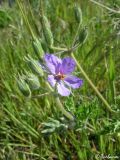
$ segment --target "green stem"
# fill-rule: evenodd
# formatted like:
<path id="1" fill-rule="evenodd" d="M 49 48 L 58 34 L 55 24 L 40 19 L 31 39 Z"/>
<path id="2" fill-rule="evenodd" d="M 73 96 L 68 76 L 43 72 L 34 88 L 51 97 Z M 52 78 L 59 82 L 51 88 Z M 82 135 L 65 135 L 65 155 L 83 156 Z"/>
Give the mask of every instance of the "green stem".
<path id="1" fill-rule="evenodd" d="M 49 47 L 54 50 L 64 51 L 68 51 L 68 49 L 66 48 L 62 48 L 53 46 Z"/>
<path id="2" fill-rule="evenodd" d="M 59 96 L 55 97 L 55 100 L 57 105 L 63 114 L 69 119 L 73 121 L 74 119 L 74 118 L 70 113 L 65 110 L 61 102 L 60 101 L 59 97 L 57 97 Z"/>
<path id="3" fill-rule="evenodd" d="M 30 98 L 38 98 L 48 95 L 49 95 L 53 92 L 49 92 L 42 94 L 33 96 Z"/>
<path id="4" fill-rule="evenodd" d="M 110 106 L 103 96 L 101 94 L 93 83 L 88 76 L 81 66 L 76 59 L 73 53 L 71 55 L 73 59 L 74 59 L 76 63 L 78 68 L 81 72 L 89 84 L 98 96 L 104 104 L 105 105 L 107 110 L 111 112 L 116 113 L 116 111 L 112 110 Z"/>
<path id="5" fill-rule="evenodd" d="M 59 109 L 68 119 L 73 121 L 74 119 L 74 118 L 70 113 L 66 111 L 60 100 L 58 96 L 55 96 L 55 101 Z M 46 83 L 48 89 L 52 91 L 53 91 L 53 88 L 48 84 L 50 83 Z"/>

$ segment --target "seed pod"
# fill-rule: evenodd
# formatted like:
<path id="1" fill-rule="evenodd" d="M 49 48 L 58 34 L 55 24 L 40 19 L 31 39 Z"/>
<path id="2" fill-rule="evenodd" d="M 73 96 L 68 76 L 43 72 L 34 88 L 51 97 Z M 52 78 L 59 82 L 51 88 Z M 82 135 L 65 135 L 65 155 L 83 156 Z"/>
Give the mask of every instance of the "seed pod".
<path id="1" fill-rule="evenodd" d="M 75 17 L 75 18 L 77 22 L 77 23 L 81 24 L 82 22 L 82 12 L 79 6 L 76 5 L 74 9 Z"/>
<path id="2" fill-rule="evenodd" d="M 36 60 L 35 60 L 28 55 L 28 57 L 25 57 L 25 59 L 27 62 L 30 68 L 33 72 L 34 73 L 35 73 L 40 76 L 43 76 L 44 74 L 41 64 Z"/>
<path id="3" fill-rule="evenodd" d="M 46 16 L 43 16 L 42 18 L 42 22 L 43 32 L 45 39 L 48 45 L 51 46 L 53 45 L 53 34 L 52 34 L 48 20 Z"/>
<path id="4" fill-rule="evenodd" d="M 84 28 L 80 31 L 79 38 L 79 43 L 83 43 L 81 44 L 85 43 L 86 40 L 88 36 L 88 31 L 86 27 Z"/>
<path id="5" fill-rule="evenodd" d="M 42 59 L 44 54 L 43 48 L 42 48 L 40 40 L 39 41 L 36 37 L 36 39 L 34 39 L 33 44 L 33 48 L 37 56 L 37 57 Z"/>
<path id="6" fill-rule="evenodd" d="M 40 87 L 40 83 L 38 77 L 33 74 L 29 73 L 26 75 L 26 81 L 29 86 L 31 90 L 38 90 Z"/>
<path id="7" fill-rule="evenodd" d="M 29 97 L 31 96 L 31 91 L 28 85 L 25 80 L 21 75 L 17 81 L 18 85 L 18 87 L 19 89 L 24 96 Z"/>

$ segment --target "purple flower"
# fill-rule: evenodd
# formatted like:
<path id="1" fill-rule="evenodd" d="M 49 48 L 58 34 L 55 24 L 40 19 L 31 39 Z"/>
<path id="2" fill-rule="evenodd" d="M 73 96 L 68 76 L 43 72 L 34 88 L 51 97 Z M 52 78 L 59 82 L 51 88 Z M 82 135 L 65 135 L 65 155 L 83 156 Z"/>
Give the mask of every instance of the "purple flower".
<path id="1" fill-rule="evenodd" d="M 74 60 L 72 58 L 68 57 L 61 59 L 56 56 L 55 56 L 52 54 L 45 54 L 44 59 L 46 63 L 47 68 L 49 71 L 50 75 L 48 75 L 48 82 L 52 85 L 50 86 L 55 87 L 56 85 L 58 93 L 63 96 L 69 96 L 71 92 L 69 88 L 70 87 L 74 89 L 78 88 L 83 84 L 83 80 L 82 80 L 75 76 L 74 76 L 70 74 L 74 71 L 76 64 Z"/>

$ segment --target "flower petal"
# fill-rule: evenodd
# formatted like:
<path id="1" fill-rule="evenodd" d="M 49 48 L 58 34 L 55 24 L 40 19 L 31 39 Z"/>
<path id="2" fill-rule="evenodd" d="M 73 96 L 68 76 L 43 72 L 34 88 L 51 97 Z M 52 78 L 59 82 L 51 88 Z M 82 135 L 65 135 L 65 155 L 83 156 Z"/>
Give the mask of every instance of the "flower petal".
<path id="1" fill-rule="evenodd" d="M 62 60 L 61 70 L 60 71 L 64 74 L 69 74 L 74 71 L 76 65 L 75 61 L 71 58 L 69 57 L 67 57 Z"/>
<path id="2" fill-rule="evenodd" d="M 64 81 L 66 84 L 74 89 L 78 88 L 83 84 L 83 80 L 82 80 L 75 76 L 71 75 L 69 76 L 67 76 L 64 80 Z"/>
<path id="3" fill-rule="evenodd" d="M 70 91 L 69 89 L 65 87 L 65 85 L 61 82 L 60 81 L 57 85 L 57 89 L 59 94 L 63 96 L 69 96 L 71 92 Z"/>
<path id="4" fill-rule="evenodd" d="M 56 83 L 56 81 L 53 75 L 48 75 L 48 81 L 52 87 L 54 87 Z"/>
<path id="5" fill-rule="evenodd" d="M 55 74 L 57 69 L 57 67 L 61 62 L 62 64 L 61 60 L 62 59 L 60 59 L 56 56 L 55 56 L 52 54 L 45 54 L 44 59 L 46 63 L 46 65 L 52 74 Z"/>

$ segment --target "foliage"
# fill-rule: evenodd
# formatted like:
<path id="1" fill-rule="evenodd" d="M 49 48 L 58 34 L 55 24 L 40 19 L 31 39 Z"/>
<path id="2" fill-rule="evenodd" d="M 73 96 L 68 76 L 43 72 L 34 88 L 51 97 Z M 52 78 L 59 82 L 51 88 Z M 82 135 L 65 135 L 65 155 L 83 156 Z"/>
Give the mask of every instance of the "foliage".
<path id="1" fill-rule="evenodd" d="M 59 112 L 52 96 L 46 96 L 32 99 L 26 98 L 21 94 L 17 86 L 16 77 L 21 70 L 29 70 L 28 66 L 23 59 L 29 53 L 34 59 L 38 59 L 38 54 L 35 54 L 35 50 L 33 47 L 33 41 L 38 46 L 39 41 L 35 42 L 28 27 L 27 27 L 17 4 L 10 9 L 5 6 L 1 10 L 6 17 L 2 16 L 2 28 L 0 34 L 1 37 L 0 42 L 0 110 L 0 159 L 24 160 L 55 159 L 62 160 L 66 159 L 83 160 L 98 160 L 97 155 L 105 154 L 106 155 L 115 155 L 120 156 L 120 120 L 119 115 L 109 113 L 106 109 L 103 109 L 104 104 L 99 99 L 84 78 L 84 84 L 82 88 L 72 92 L 72 95 L 66 98 L 61 97 L 61 100 L 65 107 L 75 118 L 75 122 L 73 125 L 65 116 L 63 121 L 59 118 L 64 116 Z M 78 0 L 77 2 L 81 8 L 83 17 L 82 21 L 83 23 L 80 28 L 82 30 L 86 25 L 89 33 L 87 40 L 74 52 L 77 59 L 103 96 L 107 99 L 113 109 L 119 111 L 120 98 L 120 89 L 119 62 L 120 58 L 119 53 L 120 48 L 119 29 L 119 22 L 120 14 L 116 14 L 98 6 L 88 0 L 86 1 L 82 1 Z M 75 20 L 74 13 L 74 0 L 67 1 L 63 0 L 59 1 L 47 0 L 43 4 L 44 11 L 49 20 L 54 40 L 54 45 L 64 48 L 65 47 L 69 48 L 76 33 L 78 24 Z M 39 1 L 36 0 L 34 4 L 32 0 L 30 6 L 28 1 L 21 3 L 23 7 L 24 12 L 27 17 L 33 32 L 37 38 L 37 41 L 42 36 L 42 44 L 47 52 L 55 52 L 55 50 L 48 47 L 45 42 L 41 29 L 40 6 Z M 50 134 L 45 134 L 41 133 L 46 127 L 47 123 L 54 125 L 53 121 L 58 122 L 55 130 Z M 119 7 L 119 0 L 115 1 L 111 0 L 104 1 L 104 5 L 116 9 Z M 36 94 L 44 94 L 44 88 L 39 90 L 32 91 Z M 75 75 L 82 77 L 82 74 L 76 69 Z M 44 86 L 44 81 L 39 78 L 41 86 Z M 10 10 L 10 17 L 8 14 L 8 10 Z M 69 53 L 64 53 L 68 56 Z"/>

